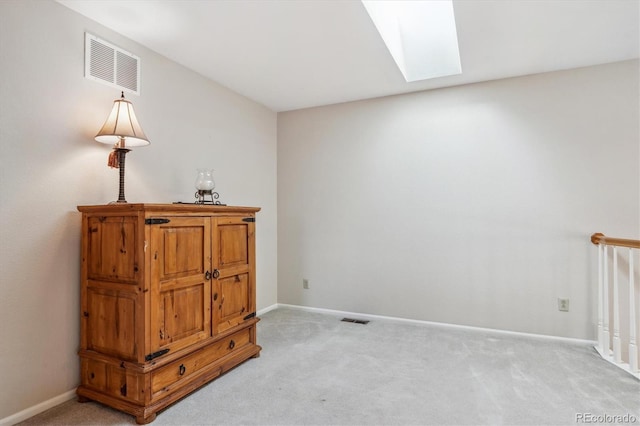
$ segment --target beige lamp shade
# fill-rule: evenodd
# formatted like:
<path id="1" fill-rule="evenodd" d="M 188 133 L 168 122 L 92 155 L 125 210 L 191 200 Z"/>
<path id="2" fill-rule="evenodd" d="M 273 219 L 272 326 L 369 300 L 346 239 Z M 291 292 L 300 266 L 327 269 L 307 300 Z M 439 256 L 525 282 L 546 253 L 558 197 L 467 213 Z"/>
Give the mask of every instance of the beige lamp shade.
<path id="1" fill-rule="evenodd" d="M 111 113 L 98 133 L 95 137 L 96 141 L 107 144 L 119 144 L 117 148 L 127 148 L 143 146 L 150 144 L 137 119 L 132 104 L 124 98 L 123 92 L 121 98 L 115 100 Z"/>

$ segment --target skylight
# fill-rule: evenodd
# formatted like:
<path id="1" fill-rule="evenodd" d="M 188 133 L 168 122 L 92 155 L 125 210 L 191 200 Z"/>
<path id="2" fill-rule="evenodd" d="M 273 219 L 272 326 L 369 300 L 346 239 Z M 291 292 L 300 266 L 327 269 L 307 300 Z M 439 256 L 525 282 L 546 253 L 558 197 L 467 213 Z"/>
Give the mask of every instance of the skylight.
<path id="1" fill-rule="evenodd" d="M 451 0 L 408 1 L 404 0 L 361 0 L 406 81 L 410 82 L 452 75 L 462 74 L 453 7 Z"/>

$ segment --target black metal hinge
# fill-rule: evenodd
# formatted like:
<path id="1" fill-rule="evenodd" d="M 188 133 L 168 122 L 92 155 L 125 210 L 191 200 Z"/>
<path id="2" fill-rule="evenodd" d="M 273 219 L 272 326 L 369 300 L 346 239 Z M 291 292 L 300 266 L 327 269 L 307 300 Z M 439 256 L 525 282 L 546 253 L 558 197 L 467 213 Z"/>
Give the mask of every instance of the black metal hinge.
<path id="1" fill-rule="evenodd" d="M 144 220 L 146 225 L 161 224 L 165 224 L 170 222 L 170 220 L 165 218 L 149 218 Z"/>
<path id="2" fill-rule="evenodd" d="M 165 349 L 146 355 L 145 357 L 145 361 L 150 361 L 169 352 L 170 349 Z"/>
<path id="3" fill-rule="evenodd" d="M 246 315 L 243 319 L 243 320 L 247 320 L 252 318 L 256 316 L 256 314 L 254 311 L 253 313 Z"/>
<path id="4" fill-rule="evenodd" d="M 249 217 L 241 219 L 245 222 L 255 222 L 255 218 L 253 217 Z"/>

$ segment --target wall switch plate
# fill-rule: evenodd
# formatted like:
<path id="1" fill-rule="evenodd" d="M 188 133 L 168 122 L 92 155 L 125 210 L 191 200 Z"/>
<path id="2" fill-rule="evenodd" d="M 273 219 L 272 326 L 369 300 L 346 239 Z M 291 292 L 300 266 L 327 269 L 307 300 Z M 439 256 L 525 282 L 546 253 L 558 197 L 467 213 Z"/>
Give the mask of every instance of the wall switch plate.
<path id="1" fill-rule="evenodd" d="M 302 284 L 303 282 L 303 289 L 309 289 L 309 280 L 307 279 L 303 279 Z"/>
<path id="2" fill-rule="evenodd" d="M 558 298 L 558 309 L 559 311 L 568 312 L 569 310 L 569 299 L 566 299 Z"/>

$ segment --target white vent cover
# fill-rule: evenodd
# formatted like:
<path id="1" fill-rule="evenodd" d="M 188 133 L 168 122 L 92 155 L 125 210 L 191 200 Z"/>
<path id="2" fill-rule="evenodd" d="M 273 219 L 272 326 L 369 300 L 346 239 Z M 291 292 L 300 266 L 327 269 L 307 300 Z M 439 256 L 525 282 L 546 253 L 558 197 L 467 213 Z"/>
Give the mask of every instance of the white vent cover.
<path id="1" fill-rule="evenodd" d="M 106 84 L 128 92 L 139 94 L 140 82 L 140 58 L 110 43 L 85 32 L 85 78 Z"/>

